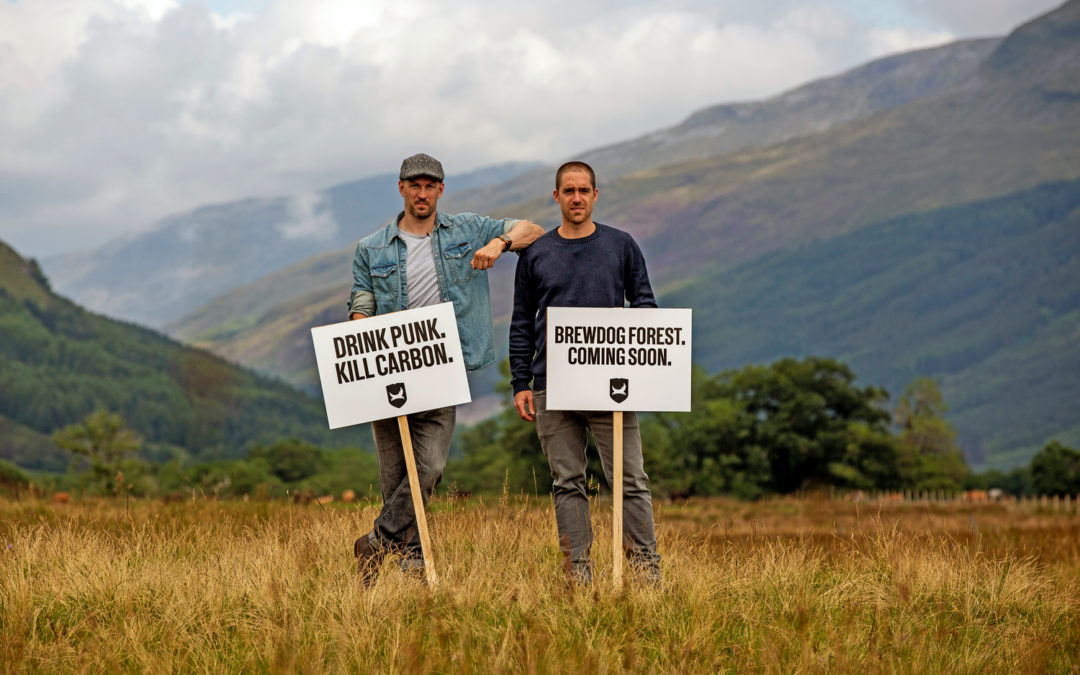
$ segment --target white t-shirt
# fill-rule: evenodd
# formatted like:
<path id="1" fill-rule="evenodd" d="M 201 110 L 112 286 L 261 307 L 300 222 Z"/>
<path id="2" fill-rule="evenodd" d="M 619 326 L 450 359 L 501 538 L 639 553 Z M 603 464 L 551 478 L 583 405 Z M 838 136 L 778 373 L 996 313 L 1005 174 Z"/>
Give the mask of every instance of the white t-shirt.
<path id="1" fill-rule="evenodd" d="M 442 302 L 439 290 L 432 248 L 432 237 L 416 235 L 399 230 L 399 234 L 407 244 L 406 267 L 406 278 L 409 309 L 434 305 Z"/>

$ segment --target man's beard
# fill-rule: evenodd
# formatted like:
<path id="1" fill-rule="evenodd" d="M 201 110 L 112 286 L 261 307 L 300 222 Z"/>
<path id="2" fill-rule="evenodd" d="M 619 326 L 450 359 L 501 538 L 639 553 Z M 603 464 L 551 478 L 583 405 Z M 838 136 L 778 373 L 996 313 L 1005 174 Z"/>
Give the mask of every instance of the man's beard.
<path id="1" fill-rule="evenodd" d="M 424 204 L 429 209 L 423 213 L 418 212 L 416 205 L 411 206 L 409 209 L 410 215 L 414 218 L 422 221 L 427 219 L 434 215 L 435 211 L 430 204 Z"/>

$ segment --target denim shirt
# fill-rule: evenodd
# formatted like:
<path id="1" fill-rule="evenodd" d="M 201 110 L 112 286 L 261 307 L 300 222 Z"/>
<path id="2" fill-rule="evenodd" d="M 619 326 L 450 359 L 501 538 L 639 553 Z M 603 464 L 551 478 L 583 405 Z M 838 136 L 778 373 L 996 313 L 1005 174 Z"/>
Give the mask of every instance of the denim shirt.
<path id="1" fill-rule="evenodd" d="M 474 253 L 495 238 L 509 231 L 518 219 L 495 219 L 470 213 L 448 214 L 437 212 L 432 234 L 432 247 L 439 290 L 442 301 L 453 301 L 466 370 L 473 371 L 488 366 L 495 361 L 487 270 L 474 270 L 471 265 Z M 375 315 L 408 309 L 408 291 L 405 265 L 407 249 L 404 239 L 399 234 L 398 223 L 403 216 L 403 212 L 383 227 L 359 241 L 354 255 L 353 266 L 354 282 L 348 304 L 349 311 L 370 315 L 370 301 L 374 300 Z"/>

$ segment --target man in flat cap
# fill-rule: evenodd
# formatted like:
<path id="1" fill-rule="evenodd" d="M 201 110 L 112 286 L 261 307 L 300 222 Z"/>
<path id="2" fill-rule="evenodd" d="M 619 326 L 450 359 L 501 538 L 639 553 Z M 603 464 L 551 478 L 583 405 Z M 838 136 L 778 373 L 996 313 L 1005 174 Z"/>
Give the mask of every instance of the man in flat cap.
<path id="1" fill-rule="evenodd" d="M 444 190 L 444 172 L 440 162 L 424 153 L 405 158 L 400 169 L 398 188 L 404 200 L 404 210 L 384 226 L 359 241 L 353 258 L 353 286 L 348 305 L 351 320 L 451 301 L 454 305 L 466 371 L 474 371 L 490 365 L 495 359 L 487 272 L 504 252 L 525 248 L 545 232 L 540 226 L 525 220 L 491 218 L 470 213 L 444 214 L 436 209 Z M 358 573 L 369 582 L 386 552 L 401 553 L 401 567 L 410 572 L 422 572 L 424 566 L 398 426 L 394 418 L 372 422 L 378 462 L 383 506 L 370 532 L 358 538 L 354 545 Z M 455 406 L 408 415 L 421 492 L 425 503 L 438 484 L 444 471 L 455 423 Z"/>

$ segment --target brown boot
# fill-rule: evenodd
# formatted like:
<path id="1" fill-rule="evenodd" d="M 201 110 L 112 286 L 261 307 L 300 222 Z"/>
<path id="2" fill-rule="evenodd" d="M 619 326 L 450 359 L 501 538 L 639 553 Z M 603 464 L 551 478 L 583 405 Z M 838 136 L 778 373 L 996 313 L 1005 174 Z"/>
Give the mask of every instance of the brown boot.
<path id="1" fill-rule="evenodd" d="M 359 537 L 354 543 L 354 556 L 357 560 L 357 574 L 360 578 L 361 582 L 367 585 L 373 582 L 380 563 L 385 552 L 380 543 L 373 536 L 373 532 Z"/>

